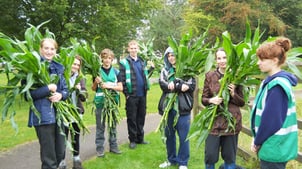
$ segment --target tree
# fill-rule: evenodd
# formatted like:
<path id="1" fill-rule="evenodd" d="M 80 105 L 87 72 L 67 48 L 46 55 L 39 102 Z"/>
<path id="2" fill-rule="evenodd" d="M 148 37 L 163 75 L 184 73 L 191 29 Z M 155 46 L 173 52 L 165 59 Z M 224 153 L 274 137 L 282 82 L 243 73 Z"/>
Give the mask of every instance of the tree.
<path id="1" fill-rule="evenodd" d="M 69 38 L 72 37 L 79 39 L 83 39 L 87 41 L 91 41 L 97 37 L 100 37 L 96 42 L 97 49 L 100 50 L 105 47 L 113 49 L 118 54 L 122 53 L 123 49 L 122 47 L 131 39 L 137 39 L 137 28 L 143 25 L 143 20 L 146 20 L 149 12 L 157 8 L 161 4 L 161 0 L 150 1 L 146 0 L 139 1 L 135 0 L 118 0 L 114 1 L 108 0 L 42 0 L 15 0 L 9 3 L 4 0 L 0 0 L 1 8 L 4 16 L 0 20 L 0 25 L 9 25 L 1 27 L 1 32 L 18 37 L 23 37 L 24 32 L 27 27 L 27 24 L 37 25 L 50 19 L 50 22 L 46 25 L 48 29 L 56 35 L 56 39 L 61 46 L 69 42 Z"/>
<path id="2" fill-rule="evenodd" d="M 23 34 L 26 28 L 26 19 L 23 12 L 22 5 L 22 0 L 13 0 L 8 3 L 8 2 L 4 0 L 0 0 L 0 15 L 1 15 L 0 19 L 0 23 L 1 27 L 0 28 L 0 32 L 4 32 L 5 33 L 9 36 L 19 38 L 23 37 Z"/>
<path id="3" fill-rule="evenodd" d="M 185 1 L 175 1 L 165 0 L 163 4 L 157 9 L 159 10 L 153 10 L 149 15 L 149 19 L 145 21 L 145 25 L 142 31 L 145 37 L 141 40 L 143 41 L 147 41 L 150 39 L 154 38 L 154 49 L 163 52 L 168 46 L 168 45 L 167 41 L 169 36 L 172 36 L 177 39 L 180 39 L 182 33 L 185 33 L 184 27 L 185 23 L 182 16 L 184 7 L 185 5 Z"/>
<path id="4" fill-rule="evenodd" d="M 302 15 L 301 11 L 302 7 L 302 1 L 298 0 L 277 0 L 279 1 L 266 0 L 266 2 L 270 4 L 275 15 L 281 19 L 287 26 L 287 28 L 284 35 L 288 37 L 293 41 L 293 45 L 296 46 L 302 46 L 302 38 L 301 40 L 302 32 L 302 24 L 301 26 L 302 20 Z"/>
<path id="5" fill-rule="evenodd" d="M 263 37 L 265 39 L 269 36 L 284 35 L 287 28 L 288 28 L 284 21 L 279 18 L 274 12 L 270 4 L 266 2 L 258 0 L 251 1 L 251 0 L 236 1 L 234 0 L 220 0 L 216 1 L 198 0 L 189 0 L 190 8 L 191 8 L 185 15 L 187 19 L 188 23 L 192 23 L 193 27 L 206 29 L 204 28 L 204 24 L 205 25 L 211 24 L 210 32 L 215 36 L 219 36 L 223 31 L 227 30 L 232 36 L 234 41 L 237 42 L 241 41 L 244 37 L 245 25 L 247 19 L 250 21 L 252 29 L 255 29 L 260 21 L 261 29 L 266 31 Z M 205 21 L 200 23 L 200 18 L 205 18 L 201 21 Z"/>

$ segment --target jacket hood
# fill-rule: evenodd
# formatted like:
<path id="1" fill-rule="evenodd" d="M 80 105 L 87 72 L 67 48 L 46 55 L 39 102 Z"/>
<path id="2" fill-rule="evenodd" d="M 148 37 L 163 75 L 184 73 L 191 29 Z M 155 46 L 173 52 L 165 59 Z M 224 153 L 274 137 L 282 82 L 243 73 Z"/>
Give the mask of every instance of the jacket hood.
<path id="1" fill-rule="evenodd" d="M 288 79 L 292 86 L 296 86 L 298 81 L 297 77 L 294 75 L 288 72 L 284 71 L 281 71 L 273 75 L 266 78 L 264 82 L 264 84 L 265 84 L 269 82 L 273 79 L 277 77 L 283 77 L 287 79 Z"/>
<path id="2" fill-rule="evenodd" d="M 164 55 L 164 59 L 165 69 L 168 70 L 172 67 L 172 65 L 168 60 L 168 54 L 170 53 L 174 53 L 173 49 L 170 47 L 168 47 L 165 52 Z"/>

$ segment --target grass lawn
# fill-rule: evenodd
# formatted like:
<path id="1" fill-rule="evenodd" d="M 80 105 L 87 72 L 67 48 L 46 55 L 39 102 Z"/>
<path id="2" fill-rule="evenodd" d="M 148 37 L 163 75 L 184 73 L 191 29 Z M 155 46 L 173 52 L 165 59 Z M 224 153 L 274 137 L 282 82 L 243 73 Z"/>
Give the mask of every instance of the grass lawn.
<path id="1" fill-rule="evenodd" d="M 94 157 L 84 162 L 84 167 L 90 169 L 98 169 L 104 167 L 107 169 L 150 169 L 158 168 L 158 165 L 166 160 L 166 151 L 165 146 L 161 140 L 160 133 L 151 132 L 153 133 L 146 135 L 146 140 L 150 141 L 150 145 L 138 145 L 136 149 L 133 150 L 128 148 L 128 144 L 125 144 L 119 147 L 124 152 L 120 155 L 116 155 L 111 153 L 106 153 L 106 156 L 103 158 Z M 190 152 L 191 152 L 189 161 L 188 168 L 193 169 L 199 169 L 204 168 L 203 157 L 204 159 L 204 145 L 197 147 L 194 141 L 191 141 L 190 148 Z M 237 158 L 238 164 L 243 166 L 246 162 L 239 157 Z M 224 162 L 220 160 L 216 166 L 218 166 Z M 178 169 L 178 166 L 171 166 L 170 168 Z"/>

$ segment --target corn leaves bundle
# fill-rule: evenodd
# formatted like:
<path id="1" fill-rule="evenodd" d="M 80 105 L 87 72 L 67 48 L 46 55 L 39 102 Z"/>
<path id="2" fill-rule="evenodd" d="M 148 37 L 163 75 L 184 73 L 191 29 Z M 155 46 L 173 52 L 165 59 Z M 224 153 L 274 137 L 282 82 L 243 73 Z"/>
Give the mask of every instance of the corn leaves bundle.
<path id="1" fill-rule="evenodd" d="M 173 49 L 176 59 L 176 63 L 175 74 L 171 75 L 177 79 L 178 78 L 185 80 L 190 78 L 195 77 L 204 72 L 209 71 L 213 64 L 214 52 L 213 52 L 217 45 L 218 40 L 214 46 L 215 47 L 210 47 L 210 44 L 206 43 L 205 42 L 208 31 L 205 31 L 202 36 L 195 39 L 192 38 L 192 33 L 188 33 L 183 35 L 179 43 L 179 44 L 171 36 L 168 40 L 169 46 Z M 167 96 L 165 101 L 167 106 L 165 108 L 159 125 L 156 131 L 160 131 L 162 134 L 162 139 L 165 140 L 164 131 L 167 125 L 168 114 L 172 108 L 178 112 L 178 104 L 176 101 L 177 93 L 172 93 Z M 174 119 L 174 126 L 178 119 L 179 114 L 178 113 Z"/>
<path id="2" fill-rule="evenodd" d="M 249 97 L 249 91 L 245 89 L 250 86 L 258 85 L 261 81 L 256 77 L 262 72 L 258 69 L 257 62 L 256 51 L 260 44 L 260 40 L 261 36 L 259 32 L 259 27 L 255 30 L 253 39 L 252 40 L 251 30 L 248 22 L 246 25 L 246 35 L 244 41 L 238 44 L 233 44 L 229 33 L 225 31 L 222 35 L 223 41 L 222 45 L 227 55 L 227 65 L 225 73 L 223 77 L 220 81 L 220 88 L 218 96 L 223 98 L 224 107 L 216 105 L 211 105 L 207 106 L 194 118 L 189 134 L 188 138 L 197 137 L 197 145 L 199 146 L 206 138 L 210 132 L 212 128 L 215 118 L 218 114 L 217 113 L 217 108 L 219 107 L 224 111 L 218 113 L 221 114 L 227 119 L 228 123 L 228 130 L 234 130 L 235 128 L 236 120 L 231 114 L 228 110 L 228 104 L 230 97 L 228 86 L 230 84 L 241 85 L 246 88 L 243 90 L 245 102 Z"/>
<path id="3" fill-rule="evenodd" d="M 82 70 L 84 75 L 91 75 L 93 79 L 94 78 L 98 76 L 101 77 L 100 73 L 99 72 L 101 66 L 100 64 L 100 60 L 98 55 L 95 51 L 94 42 L 94 40 L 91 46 L 87 43 L 88 42 L 83 41 L 80 43 L 72 39 L 72 43 L 78 54 L 82 57 L 83 63 Z M 121 119 L 118 108 L 118 104 L 116 102 L 115 97 L 117 93 L 111 91 L 107 89 L 102 89 L 104 94 L 104 101 L 102 111 L 102 121 L 105 120 L 107 124 L 109 132 L 119 123 Z M 99 87 L 101 87 L 101 84 L 99 84 Z"/>
<path id="4" fill-rule="evenodd" d="M 102 117 L 101 121 L 105 121 L 107 124 L 109 132 L 113 132 L 111 131 L 116 128 L 117 124 L 120 122 L 121 118 L 119 112 L 117 101 L 118 100 L 115 100 L 116 95 L 118 95 L 118 93 L 107 89 L 103 89 L 104 95 L 105 97 L 103 106 L 102 111 Z"/>
<path id="5" fill-rule="evenodd" d="M 100 60 L 98 55 L 95 51 L 95 40 L 97 39 L 94 39 L 91 45 L 86 41 L 84 40 L 79 41 L 76 39 L 72 38 L 70 41 L 72 45 L 72 47 L 76 52 L 78 54 L 81 56 L 83 63 L 82 67 L 82 71 L 84 75 L 91 75 L 93 78 L 98 76 L 99 74 L 99 70 L 101 66 L 100 64 Z"/>
<path id="6" fill-rule="evenodd" d="M 230 36 L 228 32 L 224 32 L 222 35 L 223 39 L 223 47 L 226 52 L 227 56 L 227 67 L 224 76 L 221 80 L 221 87 L 218 96 L 223 98 L 224 107 L 219 107 L 225 111 L 221 113 L 228 119 L 229 130 L 234 130 L 236 121 L 228 111 L 228 104 L 230 97 L 229 91 L 227 87 L 230 83 L 238 85 L 242 85 L 244 88 L 244 100 L 247 102 L 250 96 L 250 91 L 253 87 L 258 86 L 263 75 L 260 71 L 257 64 L 258 58 L 257 60 L 256 51 L 260 44 L 260 40 L 262 35 L 260 32 L 259 25 L 255 30 L 253 38 L 251 31 L 250 25 L 247 21 L 246 26 L 246 35 L 244 41 L 238 44 L 233 44 Z M 214 120 L 217 115 L 217 110 L 218 106 L 214 105 L 210 105 L 204 109 L 195 117 L 190 130 L 188 138 L 198 137 L 197 146 L 198 146 L 204 141 L 211 130 L 213 125 Z M 300 78 L 302 77 L 301 71 L 297 69 L 296 63 L 301 62 L 301 58 L 296 57 L 302 55 L 302 47 L 298 47 L 294 48 L 287 52 L 287 60 L 286 62 L 289 70 Z M 270 38 L 266 41 L 274 40 L 276 38 Z"/>
<path id="7" fill-rule="evenodd" d="M 0 32 L 0 45 L 1 49 L 0 54 L 2 63 L 5 63 L 1 72 L 6 74 L 7 81 L 6 85 L 0 85 L 0 94 L 4 95 L 5 99 L 1 110 L 2 116 L 2 122 L 9 116 L 13 127 L 16 131 L 18 130 L 17 125 L 14 120 L 14 116 L 16 113 L 14 109 L 15 102 L 17 95 L 23 95 L 30 96 L 29 90 L 37 78 L 41 76 L 38 83 L 51 80 L 49 75 L 42 76 L 47 70 L 47 65 L 39 63 L 40 55 L 35 51 L 39 51 L 39 45 L 35 45 L 34 41 L 38 40 L 42 38 L 42 34 L 38 31 L 35 30 L 39 29 L 31 25 L 30 24 L 30 28 L 27 29 L 25 33 L 25 41 L 20 41 L 17 39 L 13 39 Z M 36 114 L 37 112 L 33 105 L 31 97 L 28 97 L 31 106 Z M 26 80 L 27 82 L 26 86 L 20 85 L 22 80 Z M 46 32 L 46 36 L 52 37 L 48 30 Z M 35 36 L 30 36 L 35 33 Z"/>
<path id="8" fill-rule="evenodd" d="M 60 55 L 53 59 L 55 60 L 63 65 L 65 69 L 64 70 L 64 77 L 65 77 L 68 88 L 70 94 L 78 90 L 75 86 L 71 86 L 69 80 L 71 76 L 71 71 L 73 63 L 74 63 L 75 57 L 77 55 L 77 51 L 76 50 L 73 46 L 68 46 L 70 47 L 61 47 L 60 51 Z M 68 97 L 64 104 L 68 104 L 73 105 L 73 111 L 70 111 L 71 115 L 76 119 L 81 119 L 79 120 L 69 119 L 63 118 L 63 121 L 64 125 L 68 126 L 71 132 L 72 140 L 76 131 L 74 129 L 72 123 L 75 122 L 79 124 L 81 126 L 85 126 L 84 122 L 78 112 L 78 109 L 75 104 L 74 106 L 71 100 L 71 97 Z M 76 79 L 74 85 L 79 84 L 80 80 L 84 78 L 82 74 L 80 73 Z M 89 132 L 89 128 L 86 128 L 83 133 L 84 134 L 86 133 L 84 132 Z M 67 144 L 70 149 L 72 148 L 68 141 Z M 87 92 L 85 92 L 81 94 L 83 94 L 87 96 Z"/>
<path id="9" fill-rule="evenodd" d="M 144 61 L 151 61 L 156 65 L 154 71 L 160 72 L 160 71 L 163 66 L 163 59 L 162 57 L 158 57 L 156 52 L 155 52 L 153 48 L 153 44 L 154 38 L 145 43 L 141 43 L 139 44 L 140 50 L 138 55 L 141 56 Z M 152 73 L 149 73 L 148 76 L 149 79 L 152 75 Z"/>
<path id="10" fill-rule="evenodd" d="M 7 84 L 0 86 L 0 94 L 5 95 L 5 98 L 2 110 L 2 121 L 4 121 L 8 115 L 11 119 L 12 125 L 17 131 L 17 124 L 14 122 L 13 117 L 15 113 L 14 109 L 9 115 L 9 110 L 14 106 L 15 100 L 18 95 L 25 95 L 27 100 L 28 100 L 31 108 L 39 118 L 40 117 L 39 113 L 35 108 L 33 101 L 30 95 L 30 89 L 35 89 L 34 85 L 37 84 L 43 85 L 47 85 L 51 83 L 56 83 L 59 78 L 55 75 L 49 75 L 48 70 L 49 63 L 41 61 L 40 56 L 37 51 L 39 51 L 40 41 L 45 37 L 50 37 L 54 38 L 53 34 L 47 30 L 45 36 L 42 36 L 39 30 L 40 26 L 48 22 L 45 22 L 37 27 L 30 25 L 30 28 L 27 29 L 25 33 L 25 41 L 20 41 L 17 39 L 12 39 L 0 32 L 0 45 L 1 49 L 0 54 L 2 56 L 2 60 L 6 63 L 3 71 L 6 75 L 7 80 Z M 60 101 L 52 104 L 56 107 L 57 114 L 56 112 L 57 124 L 61 126 L 61 121 L 66 122 L 71 122 L 69 121 L 77 122 L 79 126 L 83 131 L 87 131 L 87 129 L 77 114 L 77 109 L 70 103 L 64 101 Z M 25 85 L 20 85 L 23 80 L 27 80 Z"/>

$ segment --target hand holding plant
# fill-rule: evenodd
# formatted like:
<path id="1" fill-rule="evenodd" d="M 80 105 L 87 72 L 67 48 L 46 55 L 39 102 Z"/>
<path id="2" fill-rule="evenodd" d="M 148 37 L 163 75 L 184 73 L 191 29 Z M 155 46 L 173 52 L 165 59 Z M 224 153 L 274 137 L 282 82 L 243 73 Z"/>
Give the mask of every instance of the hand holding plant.
<path id="1" fill-rule="evenodd" d="M 169 46 L 173 49 L 176 59 L 176 64 L 175 73 L 169 76 L 174 76 L 176 80 L 178 79 L 182 79 L 186 80 L 197 76 L 203 72 L 209 71 L 212 66 L 214 56 L 212 51 L 217 47 L 217 43 L 211 49 L 210 44 L 205 43 L 207 34 L 207 30 L 202 36 L 197 38 L 193 38 L 192 33 L 188 33 L 182 36 L 181 41 L 180 39 L 179 45 L 171 36 L 168 40 Z M 163 140 L 165 139 L 164 131 L 167 125 L 168 114 L 172 108 L 178 112 L 178 107 L 177 97 L 178 93 L 170 93 L 165 101 L 167 103 L 165 108 L 159 125 L 156 131 L 161 131 Z M 174 120 L 174 124 L 176 124 L 179 114 L 177 114 Z"/>

